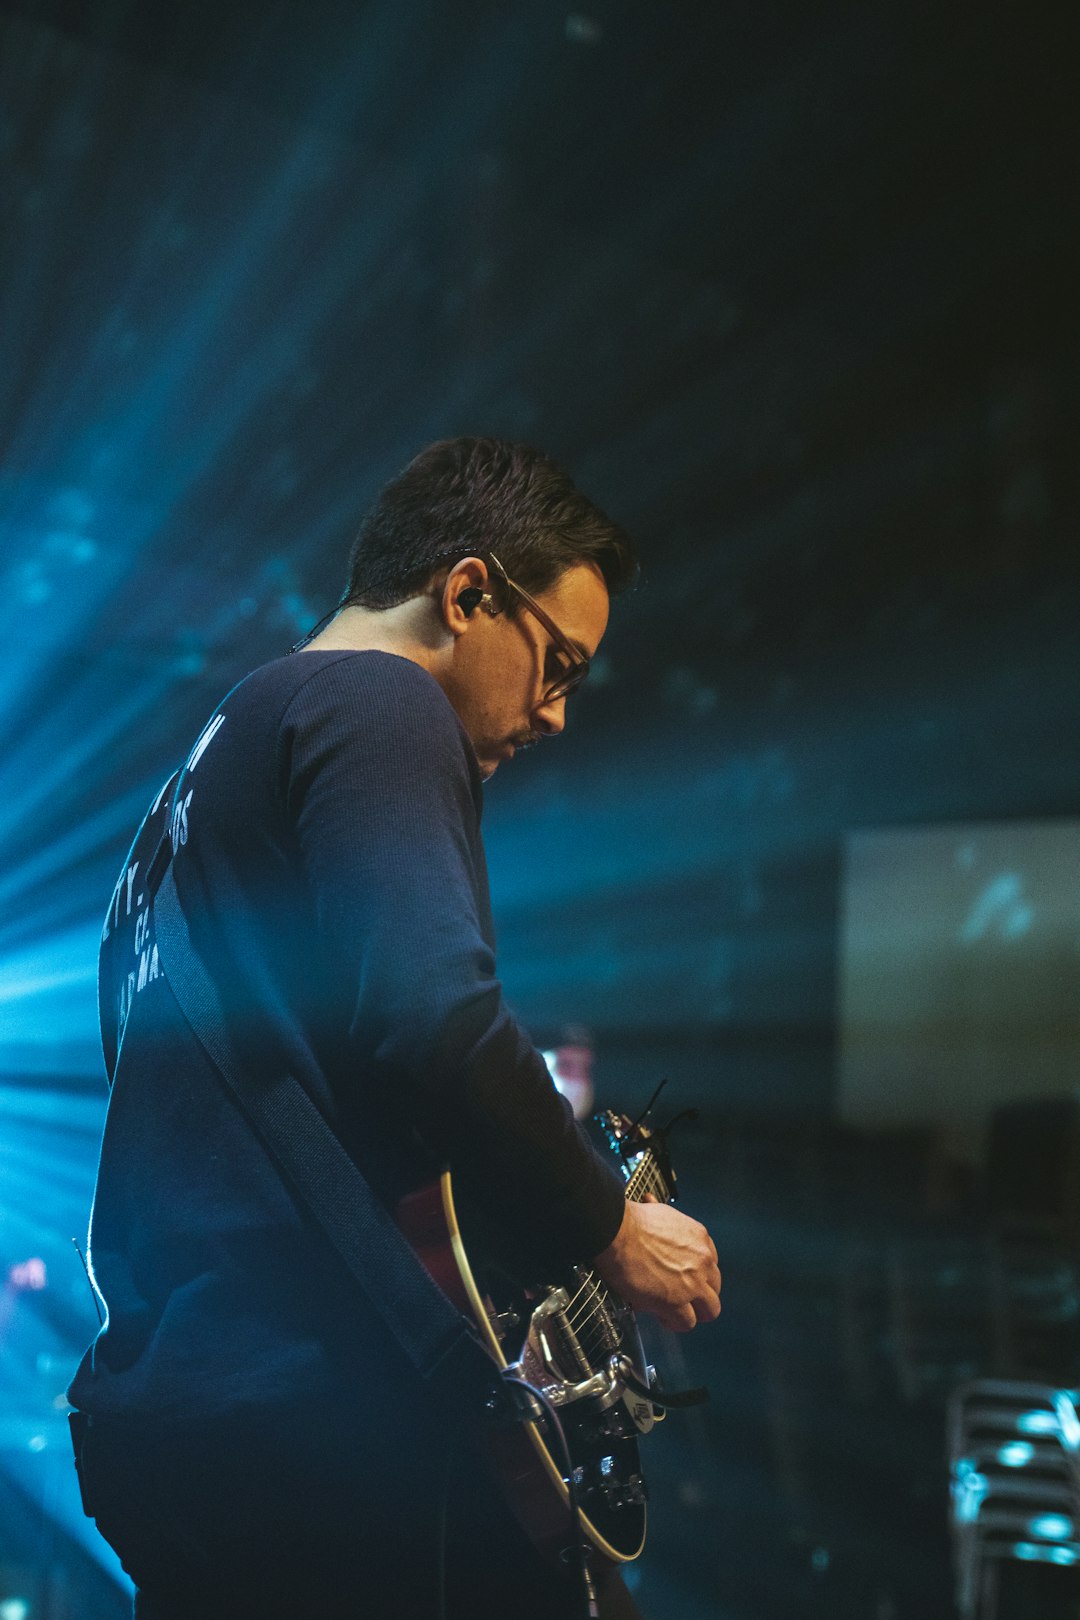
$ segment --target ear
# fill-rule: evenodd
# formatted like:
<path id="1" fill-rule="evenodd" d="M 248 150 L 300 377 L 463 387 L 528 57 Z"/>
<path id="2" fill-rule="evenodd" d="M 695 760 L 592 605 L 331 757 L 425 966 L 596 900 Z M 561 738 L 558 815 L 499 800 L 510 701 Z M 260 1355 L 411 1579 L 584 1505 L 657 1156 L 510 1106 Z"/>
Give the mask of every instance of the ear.
<path id="1" fill-rule="evenodd" d="M 476 620 L 476 607 L 488 599 L 488 571 L 483 559 L 468 556 L 459 562 L 450 570 L 443 587 L 440 606 L 444 623 L 454 636 L 462 635 Z"/>

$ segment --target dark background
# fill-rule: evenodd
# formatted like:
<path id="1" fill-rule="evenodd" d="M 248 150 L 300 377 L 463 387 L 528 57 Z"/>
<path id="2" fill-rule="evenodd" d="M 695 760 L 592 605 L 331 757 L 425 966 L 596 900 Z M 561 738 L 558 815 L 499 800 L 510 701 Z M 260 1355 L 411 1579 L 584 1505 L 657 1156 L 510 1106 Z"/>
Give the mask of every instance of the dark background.
<path id="1" fill-rule="evenodd" d="M 351 529 L 381 484 L 432 437 L 486 431 L 542 445 L 639 540 L 644 583 L 621 605 L 566 736 L 502 772 L 487 793 L 486 828 L 507 993 L 542 1042 L 576 1022 L 592 1030 L 602 1094 L 633 1107 L 663 1074 L 702 1114 L 686 1138 L 686 1192 L 727 1242 L 729 1309 L 722 1326 L 660 1352 L 714 1384 L 709 1417 L 671 1421 L 652 1467 L 661 1499 L 639 1594 L 654 1615 L 756 1620 L 818 1611 L 878 1619 L 949 1614 L 939 1411 L 898 1395 L 885 1323 L 880 1381 L 845 1386 L 852 1403 L 798 1448 L 816 1385 L 836 1389 L 844 1233 L 921 1231 L 962 1196 L 922 1141 L 889 1180 L 833 1132 L 840 873 L 844 836 L 855 828 L 1076 815 L 1077 283 L 1073 23 L 1066 6 L 936 3 L 531 4 L 5 4 L 0 7 L 0 497 L 4 678 L 0 688 L 0 1110 L 8 1175 L 0 1218 L 3 1265 L 45 1255 L 49 1288 L 5 1297 L 2 1482 L 11 1501 L 0 1571 L 31 1617 L 115 1613 L 108 1583 L 92 1604 L 53 1413 L 42 1417 L 93 1324 L 68 1237 L 84 1227 L 104 1090 L 94 1040 L 93 956 L 101 913 L 135 821 L 232 681 L 285 647 L 337 598 Z"/>

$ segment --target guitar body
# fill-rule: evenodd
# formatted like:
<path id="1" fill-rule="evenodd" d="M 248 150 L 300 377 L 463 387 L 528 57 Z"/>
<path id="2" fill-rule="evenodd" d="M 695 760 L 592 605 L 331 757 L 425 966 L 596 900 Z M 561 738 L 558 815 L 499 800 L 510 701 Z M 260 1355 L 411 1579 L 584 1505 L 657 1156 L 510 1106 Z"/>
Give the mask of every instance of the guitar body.
<path id="1" fill-rule="evenodd" d="M 403 1199 L 395 1213 L 399 1226 L 431 1276 L 463 1314 L 473 1320 L 496 1366 L 540 1390 L 555 1405 L 567 1441 L 582 1531 L 596 1565 L 620 1564 L 638 1557 L 646 1532 L 646 1494 L 637 1441 L 659 1418 L 646 1394 L 651 1378 L 632 1311 L 585 1266 L 569 1267 L 563 1277 L 527 1286 L 486 1261 L 482 1246 L 471 1246 L 467 1217 L 459 1221 L 450 1171 L 437 1181 Z M 519 1522 L 541 1552 L 557 1558 L 573 1543 L 575 1531 L 562 1455 L 546 1418 L 488 1428 L 486 1440 L 498 1481 Z M 627 1183 L 627 1197 L 672 1199 L 675 1183 L 659 1138 L 619 1116 L 605 1115 L 601 1122 Z"/>

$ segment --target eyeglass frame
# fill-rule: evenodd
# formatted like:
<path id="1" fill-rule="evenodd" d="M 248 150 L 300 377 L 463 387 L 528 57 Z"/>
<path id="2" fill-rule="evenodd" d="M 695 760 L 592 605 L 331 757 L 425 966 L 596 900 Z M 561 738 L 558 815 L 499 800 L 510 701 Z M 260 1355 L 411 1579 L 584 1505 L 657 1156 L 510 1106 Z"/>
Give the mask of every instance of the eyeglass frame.
<path id="1" fill-rule="evenodd" d="M 501 583 L 515 594 L 549 634 L 556 647 L 568 660 L 568 666 L 559 680 L 546 686 L 542 694 L 541 707 L 568 697 L 579 688 L 589 672 L 591 661 L 565 634 L 546 611 L 525 589 L 512 580 L 495 554 L 489 551 L 472 553 L 464 552 L 445 553 L 433 562 L 451 556 L 460 561 L 469 555 L 475 555 L 491 563 Z M 496 617 L 505 610 L 495 605 L 491 593 L 484 593 L 479 601 L 490 617 Z"/>
<path id="2" fill-rule="evenodd" d="M 546 611 L 526 590 L 511 579 L 497 557 L 490 551 L 486 556 L 494 566 L 502 582 L 517 595 L 551 637 L 556 647 L 569 662 L 561 678 L 544 689 L 542 700 L 544 705 L 564 699 L 578 689 L 589 673 L 591 661 L 565 634 Z M 500 610 L 490 606 L 487 611 L 494 617 Z"/>

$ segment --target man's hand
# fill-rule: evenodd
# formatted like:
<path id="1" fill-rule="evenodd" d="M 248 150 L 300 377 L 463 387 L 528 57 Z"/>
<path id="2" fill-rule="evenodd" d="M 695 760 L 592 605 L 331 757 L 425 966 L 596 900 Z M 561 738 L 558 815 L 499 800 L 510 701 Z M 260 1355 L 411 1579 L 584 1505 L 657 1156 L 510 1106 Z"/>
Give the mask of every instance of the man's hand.
<path id="1" fill-rule="evenodd" d="M 704 1225 L 648 1194 L 644 1202 L 628 1202 L 623 1221 L 614 1241 L 592 1263 L 599 1276 L 633 1308 L 653 1314 L 668 1329 L 687 1332 L 699 1322 L 715 1320 L 720 1313 L 721 1276 L 717 1261 L 717 1252 Z"/>

